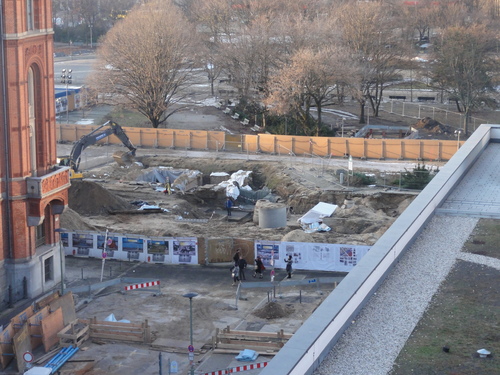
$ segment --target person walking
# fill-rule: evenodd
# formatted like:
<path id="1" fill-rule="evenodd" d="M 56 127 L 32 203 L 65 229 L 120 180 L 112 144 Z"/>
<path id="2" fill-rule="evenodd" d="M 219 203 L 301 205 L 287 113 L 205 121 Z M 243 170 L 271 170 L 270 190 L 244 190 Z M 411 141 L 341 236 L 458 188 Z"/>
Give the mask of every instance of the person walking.
<path id="1" fill-rule="evenodd" d="M 256 266 L 253 275 L 254 279 L 259 273 L 259 278 L 262 279 L 263 277 L 263 273 L 262 273 L 265 269 L 265 267 L 260 256 L 258 256 L 255 260 L 255 264 Z"/>
<path id="2" fill-rule="evenodd" d="M 292 255 L 288 255 L 290 256 L 286 259 L 285 258 L 286 266 L 287 278 L 291 278 L 292 270 L 292 266 L 293 262 Z"/>
<path id="3" fill-rule="evenodd" d="M 239 271 L 240 279 L 242 280 L 246 280 L 245 273 L 245 269 L 247 266 L 247 261 L 243 258 L 240 257 L 238 265 L 239 265 Z"/>
<path id="4" fill-rule="evenodd" d="M 226 204 L 225 202 L 225 207 L 227 211 L 227 215 L 228 217 L 231 216 L 232 206 L 233 208 L 233 203 L 230 197 L 227 197 Z"/>
<path id="5" fill-rule="evenodd" d="M 239 266 L 239 262 L 241 254 L 240 253 L 240 249 L 237 249 L 236 253 L 233 256 L 233 261 L 235 266 Z"/>
<path id="6" fill-rule="evenodd" d="M 166 178 L 164 194 L 172 195 L 171 194 L 171 186 L 169 178 L 168 177 Z"/>
<path id="7" fill-rule="evenodd" d="M 240 281 L 239 274 L 239 265 L 234 265 L 233 270 L 232 268 L 232 273 L 233 281 L 232 286 L 234 286 Z"/>

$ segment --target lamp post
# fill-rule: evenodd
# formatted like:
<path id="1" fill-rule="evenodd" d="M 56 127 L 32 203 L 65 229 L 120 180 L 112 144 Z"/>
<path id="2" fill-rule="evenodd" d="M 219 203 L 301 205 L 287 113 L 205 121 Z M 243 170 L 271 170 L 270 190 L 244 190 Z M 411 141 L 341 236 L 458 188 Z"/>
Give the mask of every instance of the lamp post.
<path id="1" fill-rule="evenodd" d="M 63 228 L 59 228 L 54 230 L 54 232 L 59 233 L 59 238 L 60 258 L 60 263 L 61 283 L 61 296 L 64 295 L 64 279 L 65 259 L 64 252 L 62 244 L 61 235 L 61 233 L 67 232 L 67 230 Z"/>
<path id="2" fill-rule="evenodd" d="M 69 123 L 69 106 L 68 89 L 68 85 L 72 83 L 72 69 L 67 69 L 63 68 L 62 70 L 61 77 L 61 83 L 65 84 L 66 86 L 66 109 L 67 119 L 66 123 Z"/>
<path id="3" fill-rule="evenodd" d="M 191 354 L 192 350 L 194 350 L 193 345 L 193 327 L 192 322 L 193 324 L 192 315 L 192 299 L 198 295 L 198 294 L 193 292 L 189 292 L 189 293 L 184 294 L 183 297 L 189 298 L 190 304 L 190 342 L 189 353 Z M 193 359 L 190 358 L 190 375 L 194 375 L 194 368 Z"/>
<path id="4" fill-rule="evenodd" d="M 92 50 L 93 46 L 93 24 L 91 23 L 89 24 L 90 32 L 90 47 Z"/>

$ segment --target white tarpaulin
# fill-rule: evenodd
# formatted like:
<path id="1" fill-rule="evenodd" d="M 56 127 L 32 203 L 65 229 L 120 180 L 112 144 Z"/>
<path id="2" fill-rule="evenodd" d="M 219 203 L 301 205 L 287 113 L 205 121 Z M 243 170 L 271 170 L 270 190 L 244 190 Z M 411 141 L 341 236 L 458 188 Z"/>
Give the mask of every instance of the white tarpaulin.
<path id="1" fill-rule="evenodd" d="M 297 220 L 301 225 L 304 230 L 308 233 L 319 231 L 329 231 L 331 228 L 321 223 L 323 217 L 330 217 L 334 213 L 338 206 L 324 202 L 320 202 L 310 210 L 303 216 Z"/>
<path id="2" fill-rule="evenodd" d="M 239 197 L 240 193 L 240 189 L 244 187 L 251 190 L 247 183 L 247 181 L 252 171 L 247 171 L 239 170 L 231 175 L 229 179 L 218 184 L 218 186 L 226 189 L 226 196 L 230 197 L 235 200 Z M 236 186 L 234 183 L 232 182 L 236 182 Z M 215 174 L 212 173 L 211 176 Z"/>
<path id="3" fill-rule="evenodd" d="M 338 206 L 324 202 L 320 202 L 305 214 L 305 215 L 298 219 L 299 224 L 309 224 L 321 221 L 321 219 L 325 217 L 330 217 L 334 213 Z"/>

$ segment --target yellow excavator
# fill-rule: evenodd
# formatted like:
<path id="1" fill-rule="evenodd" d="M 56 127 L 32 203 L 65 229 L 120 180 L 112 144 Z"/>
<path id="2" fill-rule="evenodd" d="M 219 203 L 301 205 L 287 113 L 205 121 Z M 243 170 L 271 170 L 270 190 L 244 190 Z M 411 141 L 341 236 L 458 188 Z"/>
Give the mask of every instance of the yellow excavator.
<path id="1" fill-rule="evenodd" d="M 75 143 L 69 156 L 58 157 L 59 165 L 70 167 L 70 179 L 83 179 L 83 174 L 78 172 L 80 163 L 81 155 L 84 149 L 91 145 L 95 144 L 102 139 L 113 134 L 119 138 L 122 142 L 130 151 L 128 152 L 115 152 L 113 155 L 114 160 L 121 166 L 132 163 L 135 159 L 136 148 L 132 143 L 121 126 L 112 121 L 107 121 L 106 123 L 100 126 L 88 134 L 83 136 Z"/>

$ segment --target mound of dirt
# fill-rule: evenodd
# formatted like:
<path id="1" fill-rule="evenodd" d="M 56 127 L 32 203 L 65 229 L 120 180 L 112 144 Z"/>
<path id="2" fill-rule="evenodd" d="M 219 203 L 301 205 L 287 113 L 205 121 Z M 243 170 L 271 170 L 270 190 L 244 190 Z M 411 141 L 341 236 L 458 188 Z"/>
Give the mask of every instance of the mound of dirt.
<path id="1" fill-rule="evenodd" d="M 96 231 L 97 228 L 85 222 L 79 214 L 70 208 L 67 208 L 60 217 L 60 223 L 61 227 L 70 230 L 85 230 Z"/>
<path id="2" fill-rule="evenodd" d="M 448 133 L 451 131 L 450 130 L 449 126 L 441 124 L 441 123 L 429 117 L 424 117 L 415 124 L 412 126 L 417 129 L 422 129 L 431 133 Z"/>
<path id="3" fill-rule="evenodd" d="M 107 190 L 95 182 L 82 180 L 84 181 L 73 181 L 69 190 L 69 207 L 81 215 L 88 216 L 106 214 L 110 211 L 134 209 L 132 205 L 120 198 L 112 194 Z"/>
<path id="4" fill-rule="evenodd" d="M 311 238 L 311 234 L 306 233 L 303 229 L 296 229 L 289 232 L 282 237 L 281 241 L 286 242 L 312 242 Z"/>
<path id="5" fill-rule="evenodd" d="M 279 303 L 275 302 L 269 302 L 262 308 L 254 312 L 254 315 L 260 318 L 267 319 L 273 319 L 286 317 L 293 313 L 294 309 L 289 306 L 282 307 Z"/>

